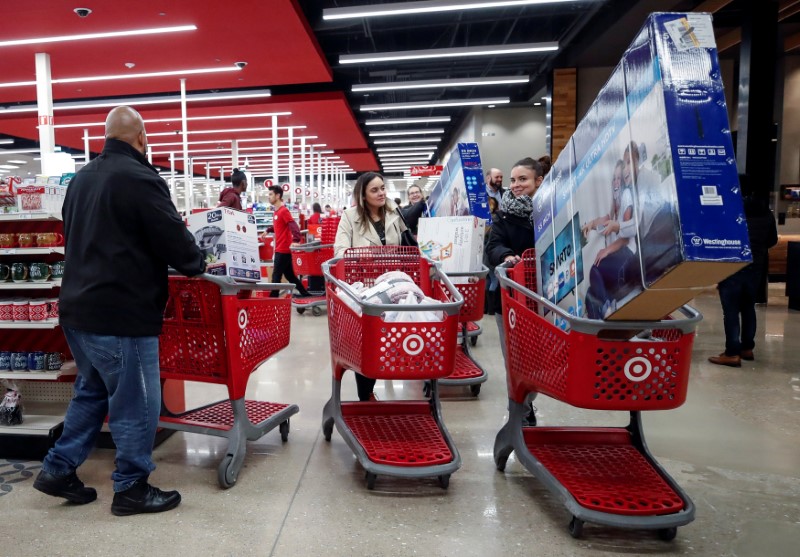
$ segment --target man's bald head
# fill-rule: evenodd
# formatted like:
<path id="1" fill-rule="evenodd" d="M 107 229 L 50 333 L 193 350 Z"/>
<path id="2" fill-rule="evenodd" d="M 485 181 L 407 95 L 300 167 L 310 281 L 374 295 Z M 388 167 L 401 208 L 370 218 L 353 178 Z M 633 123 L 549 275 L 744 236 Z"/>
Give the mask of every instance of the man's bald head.
<path id="1" fill-rule="evenodd" d="M 143 119 L 137 111 L 127 105 L 113 108 L 108 114 L 105 125 L 105 137 L 108 139 L 114 139 L 128 143 L 145 155 L 147 145 Z"/>

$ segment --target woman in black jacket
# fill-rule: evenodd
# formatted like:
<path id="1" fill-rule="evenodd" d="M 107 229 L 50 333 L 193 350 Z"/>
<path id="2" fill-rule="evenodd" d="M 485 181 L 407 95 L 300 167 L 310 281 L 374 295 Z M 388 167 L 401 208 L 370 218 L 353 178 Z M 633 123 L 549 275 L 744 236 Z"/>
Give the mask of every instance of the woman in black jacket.
<path id="1" fill-rule="evenodd" d="M 533 196 L 541 184 L 544 174 L 541 163 L 531 158 L 526 158 L 519 161 L 512 167 L 510 188 L 506 191 L 501 200 L 499 212 L 492 225 L 486 252 L 488 262 L 492 269 L 498 265 L 505 263 L 515 264 L 519 262 L 524 251 L 534 247 L 534 233 L 530 218 L 533 207 Z M 505 338 L 499 288 L 494 293 L 490 302 L 490 309 L 494 311 L 499 333 L 502 352 L 505 361 L 506 355 Z M 526 421 L 528 425 L 535 425 L 535 410 L 531 404 L 531 409 Z"/>

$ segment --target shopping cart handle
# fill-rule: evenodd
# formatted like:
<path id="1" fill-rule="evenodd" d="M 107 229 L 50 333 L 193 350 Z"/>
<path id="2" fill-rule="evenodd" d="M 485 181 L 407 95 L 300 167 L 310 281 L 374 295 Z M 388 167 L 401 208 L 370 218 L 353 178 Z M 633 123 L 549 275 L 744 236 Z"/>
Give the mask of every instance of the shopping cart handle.
<path id="1" fill-rule="evenodd" d="M 290 291 L 294 289 L 294 284 L 257 282 L 253 283 L 237 282 L 227 276 L 220 276 L 207 273 L 203 273 L 192 278 L 196 278 L 206 280 L 219 286 L 223 295 L 235 294 L 243 290 L 276 291 Z M 171 276 L 185 276 L 182 274 L 170 267 L 167 273 Z"/>
<path id="2" fill-rule="evenodd" d="M 479 271 L 455 272 L 448 272 L 445 274 L 449 277 L 475 277 L 479 279 L 483 279 L 489 274 L 489 269 L 486 265 L 482 265 L 482 269 Z M 437 262 L 437 266 L 441 263 Z"/>
<path id="3" fill-rule="evenodd" d="M 685 305 L 677 310 L 684 315 L 686 319 L 668 319 L 653 321 L 608 321 L 583 318 L 569 314 L 562 308 L 554 304 L 549 300 L 512 280 L 507 275 L 508 270 L 514 266 L 509 263 L 504 263 L 496 267 L 495 273 L 499 280 L 502 287 L 515 290 L 563 318 L 569 325 L 571 330 L 582 333 L 595 334 L 603 330 L 660 329 L 678 329 L 685 334 L 693 332 L 698 324 L 702 319 L 702 315 L 692 307 Z"/>
<path id="4" fill-rule="evenodd" d="M 323 248 L 332 248 L 334 244 L 324 245 L 320 243 L 322 242 L 318 241 L 309 242 L 301 245 L 295 246 L 291 246 L 290 250 L 294 252 L 296 251 L 303 252 L 308 252 L 315 251 L 319 250 Z"/>

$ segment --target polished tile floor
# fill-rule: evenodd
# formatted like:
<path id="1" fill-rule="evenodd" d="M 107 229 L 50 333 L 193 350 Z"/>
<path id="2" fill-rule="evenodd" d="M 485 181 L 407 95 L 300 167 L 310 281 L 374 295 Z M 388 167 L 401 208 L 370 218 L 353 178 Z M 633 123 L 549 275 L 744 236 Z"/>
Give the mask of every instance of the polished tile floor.
<path id="1" fill-rule="evenodd" d="M 366 490 L 363 471 L 338 433 L 326 443 L 320 431 L 321 408 L 331 392 L 327 318 L 292 314 L 292 342 L 249 379 L 249 398 L 298 403 L 301 412 L 292 418 L 288 444 L 281 443 L 277 430 L 250 444 L 237 485 L 228 491 L 218 488 L 216 468 L 225 450 L 225 440 L 178 432 L 154 451 L 158 468 L 151 478 L 158 487 L 180 489 L 184 502 L 174 512 L 118 518 L 110 514 L 112 451 L 96 450 L 79 472 L 82 479 L 99 490 L 99 501 L 85 506 L 71 506 L 36 492 L 31 484 L 39 462 L 0 462 L 0 555 L 201 555 L 348 556 L 637 555 L 670 554 L 736 556 L 779 556 L 797 554 L 800 530 L 800 313 L 788 310 L 781 284 L 770 286 L 770 305 L 758 307 L 757 359 L 738 369 L 713 366 L 705 360 L 723 348 L 721 311 L 714 291 L 702 294 L 693 304 L 705 314 L 696 339 L 688 400 L 680 409 L 645 414 L 644 427 L 650 449 L 696 503 L 696 521 L 681 528 L 674 542 L 659 541 L 653 533 L 610 529 L 587 524 L 582 540 L 572 539 L 567 531 L 570 514 L 512 456 L 504 473 L 496 472 L 491 453 L 495 435 L 506 419 L 506 387 L 495 325 L 489 316 L 474 353 L 491 375 L 477 400 L 461 389 L 443 389 L 443 416 L 463 458 L 463 467 L 453 475 L 447 492 L 433 480 L 410 481 L 379 477 L 374 491 Z M 627 417 L 618 413 L 581 411 L 542 397 L 538 402 L 541 425 L 622 425 Z M 421 394 L 420 382 L 378 382 L 377 393 L 382 400 L 415 398 Z M 193 383 L 186 390 L 192 404 L 224 397 L 224 388 Z M 346 377 L 345 395 L 355 397 L 354 381 Z"/>

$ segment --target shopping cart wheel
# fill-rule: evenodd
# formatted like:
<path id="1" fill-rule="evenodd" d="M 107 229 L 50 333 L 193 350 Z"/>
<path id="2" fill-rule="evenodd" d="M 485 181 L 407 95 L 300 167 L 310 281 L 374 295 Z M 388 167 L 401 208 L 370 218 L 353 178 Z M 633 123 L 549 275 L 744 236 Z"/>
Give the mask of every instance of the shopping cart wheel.
<path id="1" fill-rule="evenodd" d="M 423 384 L 423 394 L 425 398 L 429 398 L 431 397 L 432 389 L 430 381 L 424 381 Z"/>
<path id="2" fill-rule="evenodd" d="M 233 455 L 226 455 L 218 467 L 218 479 L 219 485 L 225 489 L 233 487 L 237 480 L 237 474 L 233 469 Z"/>
<path id="3" fill-rule="evenodd" d="M 584 521 L 577 518 L 573 516 L 572 520 L 570 521 L 569 528 L 569 532 L 573 538 L 579 539 L 581 537 L 583 529 Z"/>
<path id="4" fill-rule="evenodd" d="M 472 395 L 476 397 L 479 396 L 481 389 L 481 384 L 470 385 L 470 391 Z"/>
<path id="5" fill-rule="evenodd" d="M 290 422 L 288 419 L 279 425 L 279 430 L 282 442 L 287 442 L 290 429 Z"/>
<path id="6" fill-rule="evenodd" d="M 301 315 L 304 314 L 306 308 L 296 308 L 297 313 Z"/>
<path id="7" fill-rule="evenodd" d="M 444 489 L 448 489 L 449 485 L 450 478 L 450 474 L 445 474 L 447 475 L 442 475 L 438 476 L 439 483 L 441 488 Z"/>
<path id="8" fill-rule="evenodd" d="M 376 478 L 377 480 L 377 475 L 373 473 L 367 471 L 366 475 L 367 489 L 372 490 L 374 489 Z"/>
<path id="9" fill-rule="evenodd" d="M 315 316 L 320 316 L 322 313 L 322 311 L 320 307 L 318 306 L 313 306 L 312 309 L 312 314 Z"/>
<path id="10" fill-rule="evenodd" d="M 477 344 L 478 340 L 478 336 L 477 335 L 470 338 L 470 340 L 471 346 L 475 347 Z"/>
<path id="11" fill-rule="evenodd" d="M 672 541 L 676 537 L 677 531 L 677 527 L 672 527 L 668 528 L 658 529 L 658 536 L 661 540 L 666 541 Z"/>

